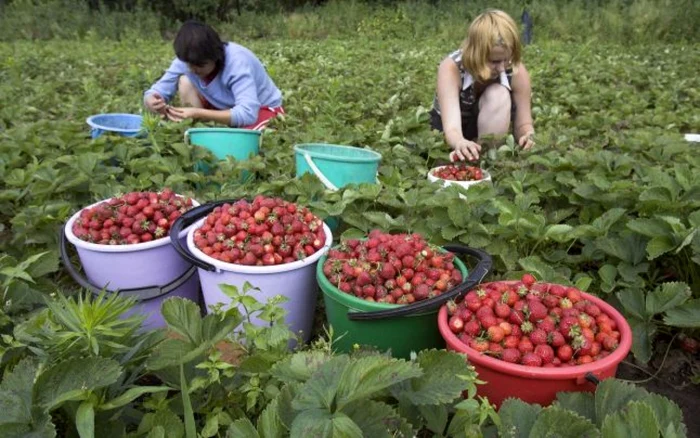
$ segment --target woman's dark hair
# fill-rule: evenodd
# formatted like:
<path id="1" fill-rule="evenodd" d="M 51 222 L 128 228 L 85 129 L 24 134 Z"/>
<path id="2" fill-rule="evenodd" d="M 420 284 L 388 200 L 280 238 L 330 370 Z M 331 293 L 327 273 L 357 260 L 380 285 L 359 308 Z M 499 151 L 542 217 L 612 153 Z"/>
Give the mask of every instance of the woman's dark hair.
<path id="1" fill-rule="evenodd" d="M 214 61 L 219 68 L 223 65 L 225 52 L 225 45 L 221 40 L 217 32 L 210 26 L 200 22 L 194 21 L 187 21 L 182 25 L 177 34 L 174 41 L 174 48 L 177 58 L 184 62 L 198 66 L 204 65 L 207 61 Z"/>

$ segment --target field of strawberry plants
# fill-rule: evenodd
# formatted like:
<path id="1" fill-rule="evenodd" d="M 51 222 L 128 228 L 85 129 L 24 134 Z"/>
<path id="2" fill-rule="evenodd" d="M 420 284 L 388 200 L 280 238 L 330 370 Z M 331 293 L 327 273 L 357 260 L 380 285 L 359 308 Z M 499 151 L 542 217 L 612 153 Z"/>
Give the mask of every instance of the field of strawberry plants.
<path id="1" fill-rule="evenodd" d="M 524 60 L 532 77 L 537 147 L 524 153 L 509 138 L 492 144 L 480 164 L 494 182 L 465 190 L 428 181 L 428 170 L 449 160 L 442 137 L 429 129 L 428 117 L 438 63 L 459 41 L 378 38 L 376 28 L 351 38 L 314 41 L 269 39 L 242 41 L 262 59 L 284 95 L 286 115 L 263 134 L 261 154 L 248 161 L 216 161 L 208 151 L 185 144 L 183 132 L 192 126 L 146 118 L 147 135 L 137 139 L 106 135 L 92 141 L 85 120 L 89 115 L 114 112 L 140 113 L 142 93 L 162 72 L 173 55 L 170 42 L 159 40 L 20 41 L 0 44 L 0 218 L 1 341 L 0 436 L 266 437 L 397 436 L 544 436 L 545 431 L 566 436 L 698 436 L 700 423 L 691 415 L 700 400 L 700 163 L 699 144 L 684 141 L 684 133 L 700 132 L 700 44 L 619 45 L 542 42 L 525 47 Z M 101 200 L 136 191 L 160 191 L 166 188 L 201 202 L 266 195 L 310 208 L 307 227 L 318 217 L 339 220 L 334 241 L 364 238 L 374 229 L 392 233 L 418 233 L 432 244 L 463 243 L 493 256 L 493 269 L 486 281 L 521 280 L 524 274 L 599 297 L 623 313 L 632 330 L 632 346 L 615 379 L 603 381 L 592 394 L 561 393 L 550 408 L 509 399 L 497 409 L 477 396 L 480 378 L 458 353 L 427 349 L 408 361 L 360 349 L 349 354 L 332 353 L 322 302 L 319 297 L 311 345 L 295 353 L 286 348 L 293 335 L 281 324 L 264 327 L 249 324 L 250 318 L 280 322 L 280 299 L 265 304 L 255 300 L 255 284 L 222 289 L 245 312 L 223 307 L 203 318 L 195 304 L 176 297 L 162 307 L 169 331 L 139 332 L 139 315 L 120 318 L 134 303 L 102 295 L 79 299 L 79 288 L 59 263 L 59 230 L 76 211 Z M 293 145 L 318 142 L 368 147 L 382 154 L 377 183 L 329 191 L 314 177 L 295 178 Z M 615 330 L 604 317 L 595 333 L 603 357 L 616 348 Z M 512 344 L 511 360 L 543 365 L 541 357 L 527 351 L 523 355 Z M 502 324 L 481 322 L 492 340 L 506 338 Z M 324 234 L 318 231 L 312 238 L 307 255 L 321 247 Z M 374 297 L 381 286 L 358 281 Z M 554 349 L 542 344 L 539 349 L 553 361 Z M 198 247 L 209 249 L 205 234 L 198 234 Z M 570 361 L 567 349 L 559 350 L 558 362 Z M 471 316 L 460 321 L 479 333 Z M 202 161 L 209 165 L 209 173 L 197 171 Z M 600 312 L 580 307 L 595 320 Z"/>

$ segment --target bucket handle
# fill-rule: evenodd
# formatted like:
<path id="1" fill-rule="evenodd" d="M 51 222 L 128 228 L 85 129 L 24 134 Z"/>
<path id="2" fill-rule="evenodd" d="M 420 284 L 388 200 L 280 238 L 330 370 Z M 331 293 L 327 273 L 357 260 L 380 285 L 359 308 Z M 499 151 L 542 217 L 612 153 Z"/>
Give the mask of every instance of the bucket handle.
<path id="1" fill-rule="evenodd" d="M 444 249 L 453 253 L 469 255 L 479 260 L 477 265 L 474 270 L 470 272 L 466 280 L 453 288 L 438 296 L 424 300 L 418 303 L 403 306 L 396 308 L 378 311 L 364 312 L 348 312 L 347 316 L 351 320 L 370 320 L 385 319 L 415 314 L 423 311 L 432 310 L 441 306 L 446 302 L 460 297 L 475 286 L 479 284 L 490 271 L 493 263 L 492 257 L 485 251 L 460 244 L 445 244 Z"/>
<path id="2" fill-rule="evenodd" d="M 88 279 L 81 275 L 75 268 L 70 261 L 67 248 L 67 239 L 65 233 L 65 225 L 60 228 L 59 235 L 59 254 L 63 265 L 75 282 L 92 293 L 96 295 L 100 293 L 104 290 L 111 293 L 118 293 L 125 296 L 135 298 L 140 302 L 152 300 L 161 297 L 170 293 L 181 286 L 191 278 L 196 272 L 195 266 L 191 266 L 181 275 L 171 282 L 163 286 L 148 286 L 136 288 L 113 290 L 96 286 L 90 283 Z"/>
<path id="3" fill-rule="evenodd" d="M 181 243 L 179 236 L 183 229 L 187 228 L 198 220 L 207 215 L 217 207 L 226 203 L 235 203 L 240 199 L 230 200 L 221 200 L 203 204 L 191 209 L 180 215 L 172 225 L 169 234 L 171 242 L 176 251 L 187 261 L 197 267 L 210 272 L 217 272 L 215 266 L 196 257 L 185 247 Z"/>
<path id="4" fill-rule="evenodd" d="M 308 152 L 304 152 L 303 155 L 307 164 L 313 172 L 326 187 L 328 189 L 332 191 L 338 191 L 338 187 L 335 186 L 321 171 L 316 165 L 313 161 L 311 157 Z"/>

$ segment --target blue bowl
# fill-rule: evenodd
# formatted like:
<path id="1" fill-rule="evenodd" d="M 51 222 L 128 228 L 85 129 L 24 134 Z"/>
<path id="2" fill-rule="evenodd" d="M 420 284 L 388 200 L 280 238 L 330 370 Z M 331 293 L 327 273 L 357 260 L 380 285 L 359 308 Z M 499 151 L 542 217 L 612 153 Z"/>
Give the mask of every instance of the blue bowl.
<path id="1" fill-rule="evenodd" d="M 135 137 L 143 133 L 142 123 L 143 119 L 142 116 L 133 114 L 112 113 L 106 114 L 93 115 L 87 118 L 86 122 L 90 126 L 91 130 L 90 134 L 93 139 L 98 137 L 107 132 L 115 133 L 115 134 L 127 137 Z"/>

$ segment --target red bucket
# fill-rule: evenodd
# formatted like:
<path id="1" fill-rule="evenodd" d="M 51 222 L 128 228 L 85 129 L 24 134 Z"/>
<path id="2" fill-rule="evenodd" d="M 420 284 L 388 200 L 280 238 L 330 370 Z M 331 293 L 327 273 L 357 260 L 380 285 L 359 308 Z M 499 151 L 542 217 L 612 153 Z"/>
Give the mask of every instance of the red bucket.
<path id="1" fill-rule="evenodd" d="M 561 368 L 540 368 L 508 363 L 482 354 L 463 343 L 449 328 L 446 305 L 441 308 L 438 315 L 439 330 L 447 345 L 447 349 L 466 354 L 469 362 L 473 365 L 478 373 L 478 378 L 486 383 L 477 387 L 478 395 L 488 397 L 489 401 L 499 407 L 504 400 L 510 397 L 515 397 L 529 403 L 535 403 L 546 406 L 552 403 L 559 391 L 585 391 L 592 392 L 596 389 L 594 382 L 615 376 L 619 364 L 629 353 L 632 342 L 631 328 L 623 316 L 614 308 L 602 300 L 589 294 L 581 293 L 582 298 L 594 303 L 615 322 L 620 333 L 619 346 L 607 357 L 588 364 Z"/>

